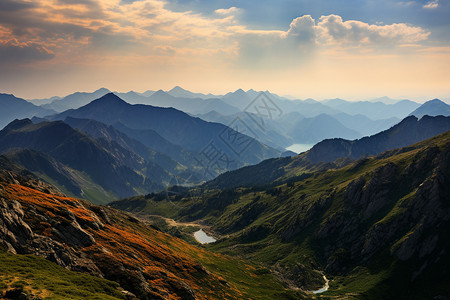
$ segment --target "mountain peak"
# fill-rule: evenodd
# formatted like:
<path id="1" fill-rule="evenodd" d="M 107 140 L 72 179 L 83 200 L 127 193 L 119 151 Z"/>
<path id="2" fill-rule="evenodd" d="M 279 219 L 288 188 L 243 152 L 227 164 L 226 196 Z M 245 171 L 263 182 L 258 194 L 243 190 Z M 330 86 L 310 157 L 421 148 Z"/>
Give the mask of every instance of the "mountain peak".
<path id="1" fill-rule="evenodd" d="M 415 116 L 419 118 L 423 117 L 425 115 L 434 116 L 441 115 L 446 116 L 450 116 L 450 105 L 449 105 L 442 101 L 438 99 L 434 99 L 426 102 L 419 107 L 410 114 Z"/>
<path id="2" fill-rule="evenodd" d="M 424 103 L 425 104 L 443 104 L 447 105 L 447 104 L 439 99 L 435 98 L 435 99 L 430 100 Z"/>
<path id="3" fill-rule="evenodd" d="M 16 119 L 9 123 L 4 129 L 5 130 L 16 130 L 28 125 L 33 123 L 32 122 L 30 119 L 26 118 L 27 119 Z"/>
<path id="4" fill-rule="evenodd" d="M 103 87 L 101 88 L 97 89 L 99 90 L 94 91 L 94 93 L 109 93 L 110 91 L 110 90 Z"/>
<path id="5" fill-rule="evenodd" d="M 121 105 L 126 104 L 128 105 L 129 104 L 113 93 L 111 92 L 91 102 L 92 103 L 100 103 L 104 104 L 105 103 L 117 105 Z"/>
<path id="6" fill-rule="evenodd" d="M 162 99 L 171 99 L 175 96 L 173 96 L 166 92 L 161 89 L 152 94 L 149 98 L 153 98 L 152 99 L 156 98 L 161 100 Z"/>
<path id="7" fill-rule="evenodd" d="M 161 89 L 160 89 L 153 94 L 154 95 L 167 95 L 169 94 Z"/>
<path id="8" fill-rule="evenodd" d="M 168 90 L 169 94 L 171 92 L 186 92 L 188 91 L 184 89 L 177 85 L 178 86 L 173 87 L 169 92 Z"/>

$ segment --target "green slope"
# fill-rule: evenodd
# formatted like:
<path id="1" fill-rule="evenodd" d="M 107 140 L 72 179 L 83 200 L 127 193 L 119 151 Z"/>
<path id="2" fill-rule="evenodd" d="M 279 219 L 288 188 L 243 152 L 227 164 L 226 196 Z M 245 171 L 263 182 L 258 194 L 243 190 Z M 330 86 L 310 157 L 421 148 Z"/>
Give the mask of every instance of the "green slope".
<path id="1" fill-rule="evenodd" d="M 436 137 L 409 147 L 383 153 L 376 157 L 362 159 L 343 168 L 315 172 L 307 178 L 279 185 L 254 188 L 250 187 L 224 190 L 204 190 L 199 194 L 193 191 L 179 189 L 171 193 L 145 196 L 116 202 L 112 206 L 131 211 L 150 214 L 157 213 L 187 221 L 197 220 L 209 224 L 212 231 L 225 237 L 209 247 L 213 250 L 250 259 L 263 264 L 280 273 L 287 283 L 310 290 L 323 284 L 322 275 L 315 270 L 323 271 L 332 280 L 327 294 L 331 296 L 365 297 L 377 299 L 391 295 L 405 299 L 419 299 L 450 294 L 447 283 L 450 278 L 449 250 L 450 180 L 450 131 Z"/>
<path id="2" fill-rule="evenodd" d="M 31 255 L 15 255 L 1 251 L 0 254 L 0 298 L 6 291 L 15 289 L 22 290 L 30 296 L 39 297 L 49 299 L 126 299 L 120 291 L 117 283 L 86 274 L 70 271 L 47 260 Z"/>

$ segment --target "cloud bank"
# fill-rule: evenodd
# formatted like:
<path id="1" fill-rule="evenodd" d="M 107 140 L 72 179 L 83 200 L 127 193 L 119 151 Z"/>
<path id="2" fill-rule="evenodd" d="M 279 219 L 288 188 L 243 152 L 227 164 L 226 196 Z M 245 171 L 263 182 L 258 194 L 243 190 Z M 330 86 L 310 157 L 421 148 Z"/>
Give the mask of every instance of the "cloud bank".
<path id="1" fill-rule="evenodd" d="M 274 84 L 289 91 L 292 86 L 305 90 L 305 86 L 297 85 L 299 79 L 321 91 L 320 82 L 328 84 L 327 88 L 344 86 L 348 82 L 359 80 L 369 73 L 376 77 L 367 79 L 368 85 L 385 79 L 388 87 L 397 78 L 414 82 L 416 87 L 425 79 L 419 74 L 434 74 L 434 86 L 448 79 L 449 52 L 441 49 L 446 44 L 432 42 L 430 30 L 424 26 L 400 22 L 369 22 L 345 18 L 337 13 L 314 16 L 304 13 L 276 25 L 265 19 L 250 23 L 246 17 L 249 11 L 237 6 L 215 8 L 203 13 L 178 8 L 165 0 L 126 1 L 122 0 L 0 0 L 0 68 L 7 70 L 0 75 L 0 89 L 14 91 L 13 87 L 21 88 L 24 82 L 31 87 L 44 89 L 47 83 L 63 87 L 78 81 L 81 87 L 96 89 L 101 84 L 117 90 L 121 85 L 137 89 L 150 83 L 158 89 L 168 82 L 172 85 L 187 83 L 186 88 L 204 85 L 222 87 L 218 92 L 231 90 L 222 86 L 248 82 L 248 88 L 256 88 L 253 82 L 265 89 Z M 432 0 L 423 6 L 415 4 L 424 14 L 436 14 L 445 4 Z M 397 77 L 384 79 L 387 73 Z M 347 81 L 336 84 L 338 78 Z M 354 84 L 347 88 L 353 92 Z"/>
<path id="2" fill-rule="evenodd" d="M 125 57 L 129 53 L 150 57 L 182 55 L 192 59 L 194 55 L 209 56 L 226 55 L 227 59 L 261 49 L 261 45 L 271 48 L 264 51 L 271 54 L 277 49 L 282 52 L 291 49 L 317 49 L 317 47 L 360 47 L 371 48 L 394 47 L 406 44 L 418 43 L 427 39 L 430 33 L 422 28 L 402 23 L 387 25 L 375 25 L 353 20 L 344 21 L 340 15 L 321 16 L 317 21 L 309 15 L 294 18 L 287 30 L 256 30 L 241 24 L 236 18 L 239 8 L 233 7 L 214 10 L 216 16 L 205 16 L 191 12 L 175 12 L 166 8 L 163 0 L 146 0 L 129 3 L 124 3 L 119 0 L 86 0 L 74 2 L 66 0 L 37 0 L 32 2 L 15 0 L 2 0 L 0 7 L 0 49 L 3 61 L 7 59 L 11 62 L 17 63 L 57 59 L 74 61 L 78 59 L 85 61 L 85 57 L 93 56 L 97 52 L 106 55 L 120 55 Z M 438 4 L 436 0 L 427 4 L 430 8 Z"/>

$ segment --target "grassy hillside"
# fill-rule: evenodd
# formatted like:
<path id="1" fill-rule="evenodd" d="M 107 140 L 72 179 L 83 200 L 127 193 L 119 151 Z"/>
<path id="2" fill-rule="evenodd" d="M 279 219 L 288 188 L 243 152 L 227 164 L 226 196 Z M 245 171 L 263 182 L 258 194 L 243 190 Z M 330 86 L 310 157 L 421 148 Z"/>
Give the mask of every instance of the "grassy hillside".
<path id="1" fill-rule="evenodd" d="M 450 278 L 449 250 L 450 180 L 450 131 L 436 137 L 409 147 L 383 153 L 376 157 L 362 159 L 345 167 L 313 172 L 304 178 L 296 177 L 291 181 L 277 185 L 277 181 L 267 186 L 235 188 L 226 190 L 204 189 L 200 192 L 179 189 L 166 194 L 155 194 L 114 202 L 112 206 L 140 213 L 159 214 L 185 221 L 197 220 L 211 226 L 211 230 L 223 238 L 208 247 L 213 250 L 245 258 L 268 266 L 293 286 L 309 289 L 323 284 L 322 276 L 317 270 L 323 272 L 331 279 L 330 288 L 326 295 L 352 295 L 377 299 L 390 294 L 405 299 L 419 299 L 450 294 L 447 283 Z M 302 165 L 297 173 L 292 167 L 289 174 L 301 175 Z"/>
<path id="2" fill-rule="evenodd" d="M 47 260 L 33 255 L 17 255 L 1 251 L 0 254 L 0 298 L 6 291 L 10 294 L 23 292 L 30 297 L 38 297 L 48 299 L 124 299 L 126 295 L 122 294 L 117 283 L 86 274 L 70 271 Z"/>
<path id="3" fill-rule="evenodd" d="M 95 206 L 85 201 L 67 197 L 57 192 L 50 186 L 40 181 L 30 173 L 8 162 L 4 157 L 0 157 L 0 241 L 3 248 L 14 254 L 0 253 L 0 276 L 3 290 L 22 287 L 25 291 L 41 297 L 71 298 L 74 293 L 86 299 L 121 297 L 115 289 L 119 287 L 134 294 L 140 299 L 286 299 L 303 297 L 303 292 L 289 290 L 272 274 L 257 264 L 249 263 L 239 258 L 211 252 L 201 247 L 191 245 L 127 214 L 112 208 Z M 19 256 L 19 254 L 32 254 L 37 256 Z"/>

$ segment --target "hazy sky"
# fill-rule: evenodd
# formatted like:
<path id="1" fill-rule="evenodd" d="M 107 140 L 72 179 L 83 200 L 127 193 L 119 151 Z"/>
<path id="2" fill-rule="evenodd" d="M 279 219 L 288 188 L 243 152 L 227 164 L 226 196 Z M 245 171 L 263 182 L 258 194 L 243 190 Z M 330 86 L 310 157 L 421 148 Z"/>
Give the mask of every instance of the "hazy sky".
<path id="1" fill-rule="evenodd" d="M 19 97 L 36 98 L 67 94 L 76 91 L 92 91 L 101 87 L 119 91 L 158 89 L 169 89 L 176 85 L 198 92 L 222 93 L 240 88 L 272 91 L 281 95 L 290 95 L 300 98 L 333 98 L 362 99 L 387 95 L 396 98 L 424 99 L 435 98 L 450 98 L 450 0 L 410 1 L 378 0 L 326 0 L 316 1 L 294 0 L 261 0 L 257 1 L 217 0 L 79 0 L 0 0 L 0 92 L 12 93 Z"/>

